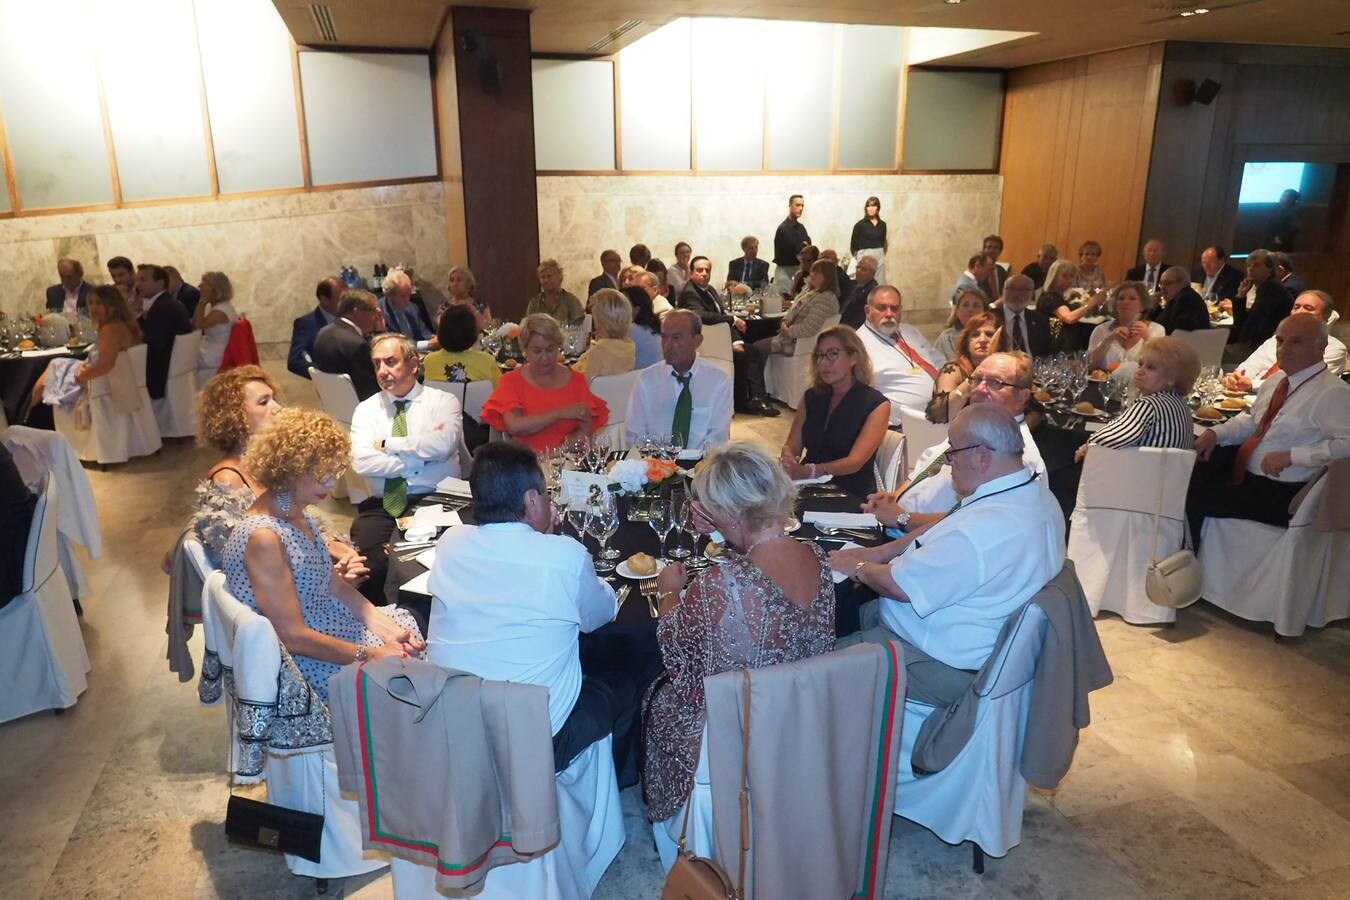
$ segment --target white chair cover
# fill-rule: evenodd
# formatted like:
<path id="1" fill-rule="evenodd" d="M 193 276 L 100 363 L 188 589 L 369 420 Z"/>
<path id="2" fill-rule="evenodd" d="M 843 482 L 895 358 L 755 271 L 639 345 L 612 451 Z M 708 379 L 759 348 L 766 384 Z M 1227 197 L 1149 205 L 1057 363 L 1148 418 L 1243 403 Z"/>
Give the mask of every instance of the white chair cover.
<path id="1" fill-rule="evenodd" d="M 609 416 L 606 426 L 598 433 L 603 437 L 608 439 L 612 450 L 627 450 L 625 429 L 626 415 L 630 399 L 636 384 L 639 372 L 635 371 L 598 377 L 591 380 L 589 385 L 593 394 L 607 403 L 609 412 Z"/>
<path id="2" fill-rule="evenodd" d="M 1202 367 L 1222 365 L 1223 352 L 1231 332 L 1226 328 L 1210 327 L 1212 328 L 1197 331 L 1175 330 L 1172 335 L 1191 346 L 1197 353 Z"/>
<path id="3" fill-rule="evenodd" d="M 196 390 L 196 366 L 203 332 L 194 330 L 175 337 L 170 362 L 164 397 L 154 403 L 155 416 L 162 437 L 190 437 L 195 434 Z"/>
<path id="4" fill-rule="evenodd" d="M 553 849 L 527 862 L 492 868 L 476 900 L 585 900 L 591 896 L 604 873 L 624 845 L 625 831 L 613 761 L 612 736 L 607 736 L 582 752 L 566 770 L 556 776 L 561 841 Z M 390 860 L 396 900 L 419 900 L 438 897 L 433 868 L 396 857 Z"/>
<path id="5" fill-rule="evenodd" d="M 1333 621 L 1350 618 L 1350 532 L 1319 532 L 1313 525 L 1325 483 L 1325 477 L 1313 485 L 1286 529 L 1248 520 L 1207 518 L 1203 526 L 1199 557 L 1203 578 L 1203 597 L 1216 606 L 1250 621 L 1273 623 L 1277 635 L 1300 636 L 1308 626 L 1321 627 Z"/>
<path id="6" fill-rule="evenodd" d="M 0 717 L 1 722 L 49 709 L 63 709 L 74 705 L 79 695 L 87 688 L 87 674 L 91 668 L 69 587 L 59 564 L 57 524 L 60 490 L 55 479 L 46 479 L 40 489 L 29 531 L 23 574 L 23 592 L 0 609 Z"/>
<path id="7" fill-rule="evenodd" d="M 327 373 L 310 366 L 309 375 L 318 395 L 321 409 L 339 423 L 350 436 L 353 412 L 360 401 L 348 375 Z M 370 496 L 369 488 L 365 480 L 349 467 L 341 482 L 352 504 L 359 504 Z"/>
<path id="8" fill-rule="evenodd" d="M 53 407 L 56 430 L 68 440 L 79 459 L 105 465 L 125 462 L 131 458 L 153 454 L 163 445 L 146 386 L 145 370 L 147 349 L 143 343 L 127 349 L 120 354 L 111 373 L 94 379 L 89 383 L 91 427 L 86 429 L 77 428 L 73 409 Z M 122 385 L 126 390 L 112 391 L 114 383 Z"/>
<path id="9" fill-rule="evenodd" d="M 1155 624 L 1175 621 L 1177 610 L 1150 603 L 1145 590 L 1145 576 L 1150 563 L 1154 511 L 1158 500 L 1157 488 L 1161 480 L 1163 504 L 1158 531 L 1157 556 L 1159 560 L 1181 549 L 1185 522 L 1185 498 L 1195 455 L 1191 450 L 1152 448 L 1113 449 L 1094 445 L 1086 455 L 1075 508 L 1072 513 L 1067 556 L 1073 560 L 1089 606 L 1094 615 L 1103 610 L 1114 612 L 1133 625 Z"/>
<path id="10" fill-rule="evenodd" d="M 794 410 L 799 404 L 807 384 L 815 342 L 815 335 L 810 338 L 801 338 L 796 341 L 793 355 L 770 354 L 765 361 L 764 381 L 767 393 Z M 839 323 L 840 317 L 836 315 L 827 319 L 820 330 L 825 330 Z"/>
<path id="11" fill-rule="evenodd" d="M 686 850 L 700 857 L 713 858 L 713 837 L 711 783 L 707 759 L 707 727 L 705 722 L 699 752 L 699 759 L 694 778 L 694 788 L 688 801 L 689 817 L 686 833 Z M 685 810 L 681 808 L 667 820 L 651 824 L 653 834 L 663 870 L 668 873 L 678 854 L 678 841 L 681 829 L 684 825 Z"/>
<path id="12" fill-rule="evenodd" d="M 388 859 L 376 853 L 366 854 L 362 848 L 359 811 L 356 800 L 341 797 L 332 744 L 292 752 L 269 750 L 264 769 L 268 802 L 287 808 L 324 815 L 319 863 L 287 854 L 284 860 L 293 874 L 317 878 L 347 877 L 387 867 Z M 281 658 L 280 643 L 270 622 L 233 597 L 228 591 L 224 574 L 216 571 L 207 578 L 205 605 L 211 607 L 207 631 L 229 646 L 228 661 L 221 645 L 216 647 L 223 664 L 232 666 L 238 696 L 262 703 L 275 702 Z M 229 706 L 232 747 L 235 726 L 233 704 Z"/>
<path id="13" fill-rule="evenodd" d="M 723 371 L 729 378 L 734 377 L 733 350 L 733 340 L 732 325 L 724 323 L 712 325 L 704 325 L 702 331 L 703 340 L 699 350 L 699 356 Z"/>
<path id="14" fill-rule="evenodd" d="M 907 471 L 904 466 L 906 439 L 902 433 L 887 429 L 874 459 L 874 471 L 877 489 L 887 491 L 894 490 Z"/>
<path id="15" fill-rule="evenodd" d="M 69 442 L 60 433 L 21 426 L 11 426 L 0 438 L 11 451 L 24 450 L 39 464 L 40 471 L 29 473 L 20 465 L 21 474 L 30 486 L 35 485 L 42 475 L 49 472 L 59 486 L 61 499 L 57 513 L 58 544 L 61 565 L 69 585 L 76 596 L 83 597 L 89 595 L 89 585 L 74 549 L 73 544 L 83 545 L 91 558 L 101 557 L 102 545 L 97 509 L 89 479 Z M 17 464 L 21 455 L 15 455 Z"/>
<path id="16" fill-rule="evenodd" d="M 945 769 L 919 778 L 912 772 L 911 755 L 920 729 L 933 707 L 907 699 L 901 737 L 901 754 L 894 813 L 924 826 L 951 845 L 973 840 L 988 855 L 1001 857 L 1019 843 L 1027 784 L 1020 771 L 1020 759 L 1033 678 L 1048 622 L 1041 608 L 1030 602 L 1017 614 L 1018 620 L 983 668 L 980 702 L 971 739 Z"/>
<path id="17" fill-rule="evenodd" d="M 947 440 L 948 425 L 930 423 L 923 411 L 905 407 L 900 407 L 901 428 L 906 437 L 906 450 L 907 456 L 905 468 L 908 474 L 924 451 Z"/>

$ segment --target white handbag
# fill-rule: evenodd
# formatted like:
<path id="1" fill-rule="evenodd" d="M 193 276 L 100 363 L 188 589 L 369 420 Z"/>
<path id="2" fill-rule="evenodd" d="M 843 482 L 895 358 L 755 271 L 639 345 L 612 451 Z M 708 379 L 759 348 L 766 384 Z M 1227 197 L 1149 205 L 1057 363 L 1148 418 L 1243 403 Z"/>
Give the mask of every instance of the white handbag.
<path id="1" fill-rule="evenodd" d="M 1200 566 L 1192 550 L 1185 547 L 1185 527 L 1183 522 L 1183 548 L 1159 561 L 1156 556 L 1159 524 L 1163 499 L 1164 478 L 1159 477 L 1158 496 L 1154 514 L 1150 561 L 1146 576 L 1145 588 L 1148 599 L 1156 605 L 1174 609 L 1185 608 L 1200 599 L 1202 588 L 1202 575 Z"/>

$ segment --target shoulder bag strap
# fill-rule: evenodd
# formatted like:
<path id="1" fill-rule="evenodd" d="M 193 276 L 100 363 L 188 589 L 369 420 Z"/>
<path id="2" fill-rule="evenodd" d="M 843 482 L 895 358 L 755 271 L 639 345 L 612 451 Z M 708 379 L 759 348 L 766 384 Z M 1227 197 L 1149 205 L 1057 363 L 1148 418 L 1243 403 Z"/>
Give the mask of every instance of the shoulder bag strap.
<path id="1" fill-rule="evenodd" d="M 1158 484 L 1157 499 L 1154 511 L 1150 555 L 1150 566 L 1157 564 L 1156 552 L 1159 526 L 1164 494 L 1166 467 L 1166 455 L 1162 454 L 1163 464 L 1160 468 Z"/>
<path id="2" fill-rule="evenodd" d="M 751 679 L 748 670 L 743 669 L 744 699 L 741 784 L 739 800 L 740 834 L 740 847 L 735 895 L 738 900 L 744 897 L 744 891 L 746 860 L 750 843 L 749 812 L 748 759 L 750 737 L 751 707 Z"/>

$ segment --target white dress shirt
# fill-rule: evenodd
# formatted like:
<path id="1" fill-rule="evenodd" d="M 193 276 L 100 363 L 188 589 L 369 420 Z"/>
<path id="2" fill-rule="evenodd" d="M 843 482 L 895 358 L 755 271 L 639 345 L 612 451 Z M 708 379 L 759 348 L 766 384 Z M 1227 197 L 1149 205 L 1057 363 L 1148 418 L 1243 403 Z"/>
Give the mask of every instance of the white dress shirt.
<path id="1" fill-rule="evenodd" d="M 899 499 L 899 504 L 904 511 L 912 513 L 945 513 L 956 503 L 957 497 L 952 483 L 950 466 L 944 463 L 939 472 L 924 479 L 906 491 Z M 1024 464 L 1041 476 L 1036 482 L 1049 493 L 1049 480 L 1045 472 L 1045 464 L 1023 416 L 1017 417 L 1024 443 L 1023 458 Z M 925 469 L 938 455 L 946 452 L 950 445 L 948 441 L 943 442 L 922 452 L 910 473 L 910 480 Z"/>
<path id="2" fill-rule="evenodd" d="M 1161 324 L 1144 320 L 1147 329 L 1146 338 L 1137 342 L 1127 350 L 1118 342 L 1112 342 L 1107 349 L 1102 363 L 1103 367 L 1130 361 L 1139 362 L 1145 342 L 1165 335 L 1165 328 Z M 1088 348 L 1089 357 L 1094 353 L 1099 345 L 1107 341 L 1118 326 L 1116 319 L 1109 319 L 1095 326 L 1089 337 Z"/>
<path id="3" fill-rule="evenodd" d="M 881 334 L 865 322 L 857 332 L 871 360 L 873 367 L 873 386 L 891 401 L 890 424 L 899 426 L 901 406 L 924 412 L 932 398 L 935 380 L 899 348 L 894 339 Z M 899 334 L 911 348 L 931 364 L 935 371 L 939 371 L 946 362 L 914 326 L 902 322 L 899 326 Z"/>
<path id="4" fill-rule="evenodd" d="M 1276 363 L 1276 341 L 1273 335 L 1264 342 L 1235 370 L 1251 380 L 1254 389 L 1258 389 L 1266 379 L 1266 374 Z M 1347 346 L 1335 337 L 1329 337 L 1323 359 L 1332 375 L 1340 376 L 1345 370 L 1347 358 Z"/>
<path id="5" fill-rule="evenodd" d="M 705 442 L 716 445 L 729 440 L 733 405 L 732 380 L 723 371 L 697 356 L 691 370 L 690 390 L 693 403 L 687 447 L 700 448 Z M 681 389 L 672 367 L 663 360 L 640 371 L 630 398 L 625 418 L 625 429 L 628 442 L 632 444 L 643 434 L 670 434 L 676 405 Z"/>
<path id="6" fill-rule="evenodd" d="M 613 589 L 595 574 L 591 557 L 579 543 L 568 537 L 539 533 L 523 522 L 451 527 L 440 538 L 428 583 L 432 595 L 427 656 L 435 664 L 472 673 L 484 679 L 520 682 L 548 687 L 551 733 L 559 732 L 578 699 L 582 678 L 578 649 L 578 632 L 589 632 L 611 621 L 618 609 Z"/>
<path id="7" fill-rule="evenodd" d="M 70 317 L 76 316 L 78 312 L 79 287 L 73 292 L 65 291 L 62 312 L 65 316 Z"/>
<path id="8" fill-rule="evenodd" d="M 383 495 L 385 478 L 398 476 L 406 479 L 408 495 L 430 493 L 443 478 L 460 475 L 458 453 L 462 432 L 461 404 L 453 394 L 416 384 L 403 398 L 395 398 L 383 390 L 359 403 L 353 414 L 351 433 L 354 472 L 365 478 L 374 497 Z M 396 411 L 394 399 L 411 401 L 406 413 L 408 435 L 403 438 L 390 436 Z M 377 446 L 382 440 L 385 446 L 382 451 Z"/>
<path id="9" fill-rule="evenodd" d="M 1343 383 L 1323 365 L 1313 365 L 1289 378 L 1289 394 L 1248 461 L 1247 472 L 1266 477 L 1259 464 L 1266 454 L 1281 451 L 1290 451 L 1292 463 L 1273 478 L 1283 482 L 1305 482 L 1312 478 L 1317 469 L 1332 460 L 1350 457 L 1350 386 Z M 1255 433 L 1278 385 L 1287 376 L 1280 370 L 1263 384 L 1250 410 L 1214 427 L 1220 446 L 1240 445 Z"/>
<path id="10" fill-rule="evenodd" d="M 880 613 L 884 625 L 934 658 L 959 669 L 979 669 L 991 652 L 1004 621 L 1058 574 L 1065 560 L 1065 529 L 1063 513 L 1051 493 L 1036 485 L 1045 479 L 1025 468 L 985 483 L 963 501 L 962 506 L 935 525 L 891 564 L 891 576 L 908 598 L 908 602 L 882 597 Z"/>
<path id="11" fill-rule="evenodd" d="M 1144 269 L 1144 275 L 1141 280 L 1145 285 L 1150 293 L 1156 291 L 1160 276 L 1160 266 L 1150 266 L 1146 265 Z"/>

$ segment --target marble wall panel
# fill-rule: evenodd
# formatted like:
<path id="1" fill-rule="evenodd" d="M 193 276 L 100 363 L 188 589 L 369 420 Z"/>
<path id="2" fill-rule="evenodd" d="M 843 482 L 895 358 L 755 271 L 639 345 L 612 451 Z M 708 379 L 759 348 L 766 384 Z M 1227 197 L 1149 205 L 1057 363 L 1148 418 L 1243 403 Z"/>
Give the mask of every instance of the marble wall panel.
<path id="1" fill-rule="evenodd" d="M 579 296 L 599 269 L 598 254 L 608 247 L 625 254 L 639 240 L 670 265 L 676 241 L 685 240 L 714 261 L 714 279 L 724 278 L 728 261 L 740 255 L 739 242 L 747 233 L 760 237 L 762 257 L 771 258 L 773 233 L 785 215 L 787 196 L 801 192 L 807 202 L 803 221 L 817 246 L 847 253 L 850 235 L 867 196 L 878 195 L 889 228 L 888 279 L 902 287 L 912 322 L 935 326 L 946 318 L 951 289 L 971 254 L 979 251 L 983 236 L 998 231 L 1002 183 L 999 175 L 931 175 L 695 176 L 551 176 L 538 178 L 541 258 L 555 257 L 565 270 L 565 286 Z"/>
<path id="2" fill-rule="evenodd" d="M 236 306 L 250 317 L 259 344 L 289 342 L 291 320 L 313 306 L 313 286 L 324 275 L 336 272 L 344 264 L 355 265 L 368 276 L 374 263 L 414 265 L 429 300 L 438 303 L 443 295 L 450 257 L 445 198 L 439 182 L 278 195 L 128 209 L 0 219 L 0 310 L 29 313 L 42 307 L 45 287 L 56 282 L 55 261 L 65 254 L 80 259 L 91 282 L 107 282 L 105 263 L 110 256 L 124 255 L 136 262 L 151 260 L 175 265 L 191 280 L 208 270 L 225 271 L 235 287 Z"/>

